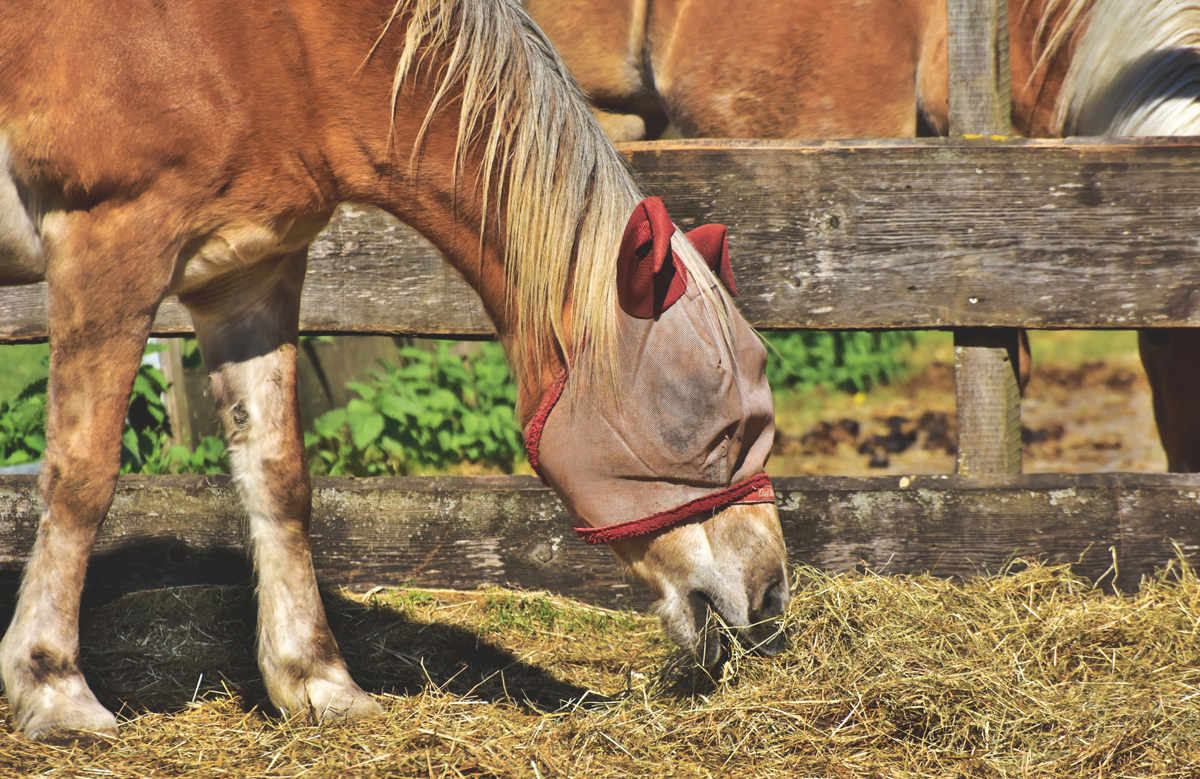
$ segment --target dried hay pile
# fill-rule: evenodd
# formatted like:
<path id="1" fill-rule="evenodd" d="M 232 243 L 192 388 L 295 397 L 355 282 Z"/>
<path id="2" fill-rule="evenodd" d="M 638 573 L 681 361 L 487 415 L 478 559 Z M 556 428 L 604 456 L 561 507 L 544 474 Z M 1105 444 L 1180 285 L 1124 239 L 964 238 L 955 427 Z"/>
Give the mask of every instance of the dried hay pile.
<path id="1" fill-rule="evenodd" d="M 1033 565 L 1003 576 L 953 583 L 926 577 L 836 576 L 802 568 L 788 622 L 794 645 L 783 657 L 768 660 L 736 653 L 716 680 L 688 670 L 649 617 L 597 609 L 555 597 L 494 589 L 467 593 L 406 590 L 326 597 L 331 620 L 358 681 L 381 697 L 388 714 L 382 719 L 324 728 L 264 715 L 264 693 L 253 662 L 253 599 L 245 588 L 203 588 L 140 593 L 103 608 L 84 619 L 85 660 L 93 687 L 108 705 L 122 709 L 123 735 L 113 746 L 53 747 L 0 734 L 0 774 L 86 777 L 509 776 L 932 777 L 1187 777 L 1200 775 L 1200 583 L 1191 568 L 1177 564 L 1130 596 L 1109 597 L 1063 569 Z"/>

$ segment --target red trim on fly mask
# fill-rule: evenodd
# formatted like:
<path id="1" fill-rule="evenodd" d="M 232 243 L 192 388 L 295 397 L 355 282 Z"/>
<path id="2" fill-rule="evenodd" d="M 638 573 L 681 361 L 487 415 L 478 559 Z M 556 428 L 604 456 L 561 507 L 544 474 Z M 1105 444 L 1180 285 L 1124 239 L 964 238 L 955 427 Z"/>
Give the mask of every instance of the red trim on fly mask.
<path id="1" fill-rule="evenodd" d="M 565 366 L 543 395 L 533 417 L 525 428 L 525 448 L 528 461 L 544 485 L 550 486 L 541 472 L 539 461 L 538 448 L 544 428 L 550 414 L 561 395 L 565 386 L 568 374 Z"/>
<path id="2" fill-rule="evenodd" d="M 579 537 L 589 544 L 609 543 L 656 532 L 724 509 L 735 504 L 742 504 L 774 502 L 775 496 L 769 477 L 766 473 L 761 473 L 726 489 L 713 493 L 670 510 L 662 512 L 637 520 L 595 528 L 574 528 Z"/>
<path id="3" fill-rule="evenodd" d="M 671 237 L 677 231 L 660 198 L 652 197 L 644 200 L 635 208 L 623 235 L 617 262 L 617 280 L 618 300 L 623 310 L 630 316 L 641 319 L 656 319 L 685 293 L 687 284 L 687 274 L 683 262 L 671 248 Z M 726 228 L 722 225 L 708 223 L 685 234 L 732 295 L 737 294 L 728 251 Z"/>

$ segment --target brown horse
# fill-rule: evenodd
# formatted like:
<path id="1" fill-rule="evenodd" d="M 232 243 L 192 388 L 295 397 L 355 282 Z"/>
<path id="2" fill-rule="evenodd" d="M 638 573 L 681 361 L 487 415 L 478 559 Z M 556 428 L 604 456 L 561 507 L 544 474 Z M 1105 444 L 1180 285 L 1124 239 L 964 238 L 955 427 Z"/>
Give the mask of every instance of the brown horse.
<path id="1" fill-rule="evenodd" d="M 607 382 L 628 325 L 617 306 L 618 248 L 628 260 L 623 229 L 642 196 L 550 46 L 513 0 L 110 0 L 81 4 L 58 0 L 2 0 L 0 34 L 0 278 L 5 284 L 47 280 L 51 363 L 41 522 L 11 626 L 0 645 L 0 670 L 17 729 L 32 739 L 79 733 L 114 734 L 117 722 L 90 692 L 78 666 L 78 608 L 89 551 L 115 492 L 121 432 L 134 375 L 160 301 L 177 294 L 192 316 L 226 436 L 236 486 L 248 516 L 259 596 L 259 662 L 272 702 L 285 712 L 310 711 L 320 720 L 374 714 L 380 707 L 351 680 L 320 606 L 308 539 L 311 488 L 297 415 L 295 357 L 306 248 L 342 201 L 378 205 L 426 234 L 479 293 L 512 359 L 520 386 L 520 416 L 527 421 L 570 364 L 567 398 Z M 722 502 L 667 529 L 612 541 L 613 550 L 659 595 L 658 612 L 668 633 L 707 664 L 717 657 L 705 634 L 709 608 L 769 651 L 780 646 L 758 627 L 781 613 L 788 599 L 785 553 L 777 516 L 758 475 L 750 480 L 763 502 Z M 720 327 L 704 343 L 720 345 L 720 364 L 669 363 L 684 387 L 707 382 L 706 371 L 731 371 L 761 396 L 765 383 L 738 333 L 749 332 L 697 249 L 673 231 L 661 211 L 653 239 L 671 250 L 671 272 L 688 282 L 680 309 L 705 304 Z M 770 450 L 770 405 L 758 412 L 756 434 Z M 584 520 L 607 526 L 608 516 L 576 506 Z M 678 486 L 656 472 L 641 485 Z M 569 416 L 546 425 L 544 437 L 572 422 Z M 738 448 L 728 436 L 714 440 L 726 452 Z"/>
<path id="2" fill-rule="evenodd" d="M 768 0 L 524 0 L 526 8 L 552 41 L 592 102 L 602 124 L 615 141 L 632 141 L 656 137 L 669 121 L 686 137 L 725 137 L 815 139 L 912 137 L 919 134 L 946 135 L 948 128 L 947 16 L 945 0 L 859 0 L 849 4 L 799 0 L 783 3 Z M 1082 9 L 1059 0 L 1009 0 L 1014 125 L 1017 133 L 1037 138 L 1051 134 L 1055 99 L 1069 62 L 1069 47 L 1060 46 L 1074 31 Z"/>
<path id="3" fill-rule="evenodd" d="M 550 37 L 592 101 L 600 122 L 615 141 L 653 138 L 671 121 L 685 137 L 824 138 L 904 137 L 945 134 L 949 129 L 946 0 L 859 0 L 855 2 L 740 0 L 525 0 L 526 7 Z M 1015 133 L 1031 137 L 1074 135 L 1200 135 L 1196 97 L 1200 76 L 1200 3 L 1190 0 L 1009 0 L 1012 115 Z M 1157 423 L 1171 471 L 1200 472 L 1200 332 L 1184 329 L 1142 334 L 1140 350 L 1152 387 Z"/>

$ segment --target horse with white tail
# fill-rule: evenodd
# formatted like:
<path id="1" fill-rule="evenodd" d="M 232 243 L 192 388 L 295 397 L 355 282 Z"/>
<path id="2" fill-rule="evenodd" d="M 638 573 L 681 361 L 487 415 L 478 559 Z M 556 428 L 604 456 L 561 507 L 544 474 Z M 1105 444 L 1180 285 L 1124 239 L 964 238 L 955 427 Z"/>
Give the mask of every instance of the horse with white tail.
<path id="1" fill-rule="evenodd" d="M 377 205 L 424 233 L 479 293 L 513 362 L 532 461 L 591 541 L 606 542 L 655 592 L 664 629 L 707 667 L 721 652 L 709 629 L 711 612 L 767 654 L 782 647 L 772 625 L 789 601 L 786 556 L 765 464 L 774 430 L 763 348 L 730 301 L 734 283 L 721 228 L 678 234 L 658 199 L 645 200 L 554 52 L 514 0 L 164 0 L 110 0 L 81 4 L 57 0 L 3 0 L 0 30 L 0 284 L 47 280 L 51 369 L 40 526 L 13 620 L 0 646 L 0 670 L 17 729 L 30 739 L 115 735 L 118 723 L 90 691 L 79 668 L 79 603 L 89 552 L 114 495 L 122 427 L 134 376 L 160 302 L 176 294 L 191 314 L 225 433 L 235 484 L 247 515 L 258 583 L 259 663 L 272 703 L 286 713 L 310 711 L 319 721 L 376 714 L 381 708 L 351 678 L 321 609 L 308 538 L 311 490 L 297 413 L 295 359 L 307 247 L 342 201 Z"/>

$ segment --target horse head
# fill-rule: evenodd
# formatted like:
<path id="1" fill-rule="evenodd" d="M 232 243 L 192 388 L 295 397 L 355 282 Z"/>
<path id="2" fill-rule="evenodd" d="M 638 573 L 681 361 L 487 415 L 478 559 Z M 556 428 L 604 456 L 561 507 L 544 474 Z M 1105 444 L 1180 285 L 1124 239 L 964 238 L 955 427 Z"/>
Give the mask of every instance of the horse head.
<path id="1" fill-rule="evenodd" d="M 611 371 L 575 380 L 566 367 L 546 391 L 525 431 L 528 457 L 543 480 L 557 491 L 577 525 L 577 533 L 590 544 L 606 543 L 659 597 L 656 608 L 669 635 L 709 667 L 719 660 L 719 643 L 707 631 L 710 611 L 763 652 L 776 653 L 783 643 L 773 626 L 788 602 L 786 559 L 771 483 L 764 470 L 774 439 L 773 401 L 765 377 L 765 347 L 726 296 L 736 292 L 723 226 L 707 224 L 681 237 L 658 197 L 639 202 L 625 228 L 616 266 L 617 306 Z"/>

